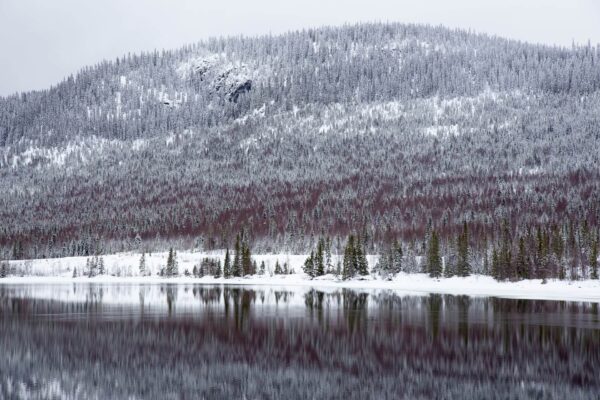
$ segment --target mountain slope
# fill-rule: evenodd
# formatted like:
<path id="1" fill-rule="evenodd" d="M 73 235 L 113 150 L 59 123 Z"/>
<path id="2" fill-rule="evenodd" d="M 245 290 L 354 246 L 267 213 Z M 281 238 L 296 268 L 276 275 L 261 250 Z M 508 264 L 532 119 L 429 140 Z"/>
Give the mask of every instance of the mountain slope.
<path id="1" fill-rule="evenodd" d="M 597 229 L 599 218 L 600 71 L 598 47 L 552 48 L 440 28 L 393 24 L 365 24 L 254 38 L 215 39 L 173 51 L 129 56 L 89 68 L 46 91 L 28 93 L 0 99 L 0 243 L 7 249 L 19 241 L 29 257 L 88 253 L 97 247 L 128 248 L 138 234 L 143 239 L 204 237 L 206 247 L 222 246 L 243 227 L 262 245 L 297 251 L 310 245 L 312 235 L 341 235 L 360 230 L 372 246 L 399 236 L 406 241 L 420 241 L 433 224 L 448 239 L 468 220 L 480 248 L 490 238 L 497 237 L 501 221 L 508 221 L 513 231 L 539 226 L 585 224 Z"/>

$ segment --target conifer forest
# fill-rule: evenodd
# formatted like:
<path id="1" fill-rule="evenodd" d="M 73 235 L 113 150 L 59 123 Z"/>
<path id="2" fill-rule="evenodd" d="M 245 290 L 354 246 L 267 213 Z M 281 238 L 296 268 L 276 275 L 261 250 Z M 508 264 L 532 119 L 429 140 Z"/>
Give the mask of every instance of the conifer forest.
<path id="1" fill-rule="evenodd" d="M 385 273 L 423 271 L 435 276 L 488 274 L 500 280 L 596 278 L 600 219 L 600 113 L 600 47 L 589 44 L 564 47 L 539 45 L 440 27 L 387 23 L 371 23 L 302 30 L 280 35 L 210 39 L 174 50 L 130 54 L 84 68 L 49 89 L 0 97 L 0 247 L 3 260 L 97 255 L 139 249 L 196 248 L 233 250 L 237 234 L 245 234 L 244 243 L 257 252 L 314 253 L 308 268 L 316 274 L 324 272 L 320 256 L 327 241 L 339 255 L 358 249 L 350 266 L 342 265 L 343 274 L 365 273 L 361 253 L 383 255 L 377 269 Z"/>

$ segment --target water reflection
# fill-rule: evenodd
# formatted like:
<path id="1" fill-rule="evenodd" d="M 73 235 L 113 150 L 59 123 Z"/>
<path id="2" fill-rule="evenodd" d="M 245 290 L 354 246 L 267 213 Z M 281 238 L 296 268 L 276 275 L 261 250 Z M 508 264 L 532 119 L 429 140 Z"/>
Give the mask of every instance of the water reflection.
<path id="1" fill-rule="evenodd" d="M 0 398 L 287 398 L 570 398 L 597 398 L 600 391 L 600 326 L 598 304 L 587 303 L 517 300 L 440 295 L 408 296 L 386 291 L 373 291 L 258 288 L 188 285 L 77 285 L 51 286 L 0 286 Z"/>

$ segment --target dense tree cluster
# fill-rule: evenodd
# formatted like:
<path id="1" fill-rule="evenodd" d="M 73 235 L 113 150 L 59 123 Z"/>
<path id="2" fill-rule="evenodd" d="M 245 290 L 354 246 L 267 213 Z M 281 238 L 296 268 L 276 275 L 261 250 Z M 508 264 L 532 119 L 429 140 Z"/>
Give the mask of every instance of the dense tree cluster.
<path id="1" fill-rule="evenodd" d="M 345 254 L 340 242 L 354 232 L 365 252 L 387 254 L 376 269 L 387 275 L 425 270 L 435 276 L 467 275 L 472 272 L 487 272 L 503 280 L 532 276 L 591 277 L 593 244 L 579 233 L 586 229 L 596 238 L 600 224 L 600 116 L 600 49 L 591 45 L 562 48 L 534 45 L 437 27 L 390 24 L 363 24 L 252 38 L 215 39 L 177 50 L 130 55 L 85 69 L 50 89 L 0 98 L 0 258 L 19 259 L 98 254 L 147 248 L 195 247 L 200 240 L 205 250 L 235 246 L 222 274 L 237 277 L 257 272 L 247 250 L 305 252 L 319 250 L 316 237 L 329 236 L 334 254 Z M 350 260 L 340 273 L 359 273 Z M 313 253 L 314 270 L 320 275 L 321 262 Z M 439 248 L 439 263 L 432 242 L 434 230 Z M 392 254 L 395 239 L 404 254 Z M 565 249 L 550 248 L 561 241 Z M 244 238 L 235 239 L 243 226 Z"/>
<path id="2" fill-rule="evenodd" d="M 200 261 L 199 265 L 193 267 L 192 276 L 199 278 L 206 276 L 212 276 L 216 278 L 220 278 L 223 274 L 222 269 L 221 262 L 219 258 L 215 258 L 205 257 Z"/>

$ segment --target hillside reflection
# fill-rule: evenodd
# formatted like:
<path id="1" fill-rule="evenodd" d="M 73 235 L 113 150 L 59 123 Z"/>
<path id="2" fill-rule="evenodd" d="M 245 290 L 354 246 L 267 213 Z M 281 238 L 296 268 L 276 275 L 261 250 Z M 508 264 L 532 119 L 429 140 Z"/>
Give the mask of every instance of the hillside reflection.
<path id="1" fill-rule="evenodd" d="M 365 292 L 350 290 L 280 289 L 182 285 L 76 285 L 62 287 L 0 286 L 0 388 L 0 398 L 20 398 L 16 389 L 34 398 L 272 398 L 596 398 L 600 390 L 600 328 L 598 304 L 586 303 L 538 301 L 439 295 L 410 296 L 384 291 Z"/>

